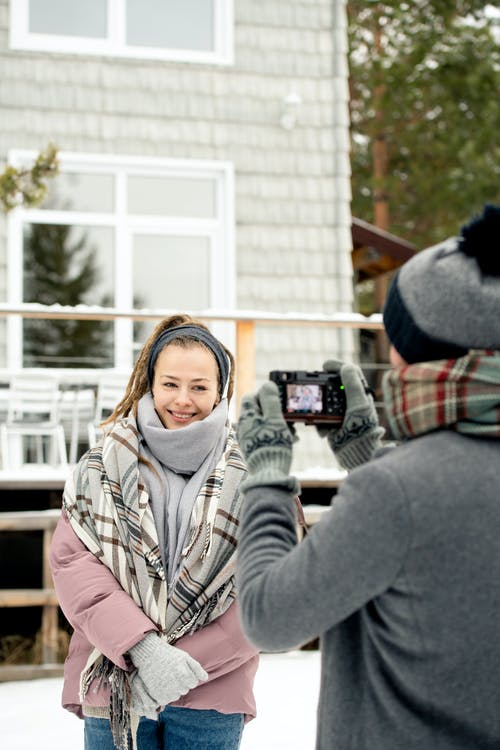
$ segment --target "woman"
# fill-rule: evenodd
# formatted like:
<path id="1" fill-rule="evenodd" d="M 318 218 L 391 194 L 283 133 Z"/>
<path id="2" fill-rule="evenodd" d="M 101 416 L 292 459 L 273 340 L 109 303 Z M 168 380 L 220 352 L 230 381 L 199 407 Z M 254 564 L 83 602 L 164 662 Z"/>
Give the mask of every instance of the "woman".
<path id="1" fill-rule="evenodd" d="M 65 668 L 63 706 L 85 719 L 85 750 L 110 750 L 129 747 L 130 738 L 136 736 L 138 750 L 180 749 L 235 750 L 240 746 L 243 723 L 255 715 L 253 683 L 259 655 L 242 634 L 235 598 L 234 569 L 240 502 L 239 485 L 246 472 L 234 435 L 228 424 L 228 403 L 233 391 L 234 363 L 232 355 L 203 324 L 184 314 L 165 319 L 157 326 L 139 354 L 124 397 L 106 423 L 103 440 L 82 457 L 64 490 L 62 515 L 55 532 L 50 559 L 58 600 L 74 631 Z"/>

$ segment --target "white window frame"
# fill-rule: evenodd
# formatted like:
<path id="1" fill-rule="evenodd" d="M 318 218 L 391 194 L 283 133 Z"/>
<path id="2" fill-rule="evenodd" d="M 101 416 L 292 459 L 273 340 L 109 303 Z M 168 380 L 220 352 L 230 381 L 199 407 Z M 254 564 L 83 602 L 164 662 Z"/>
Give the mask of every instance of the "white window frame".
<path id="1" fill-rule="evenodd" d="M 210 241 L 209 308 L 203 311 L 220 310 L 229 311 L 234 309 L 236 297 L 234 231 L 234 165 L 226 161 L 163 159 L 60 152 L 58 156 L 60 172 L 96 173 L 115 175 L 115 209 L 112 213 L 69 211 L 18 207 L 9 213 L 7 232 L 7 302 L 15 306 L 23 302 L 23 225 L 30 223 L 57 223 L 84 226 L 112 227 L 115 232 L 115 261 L 114 307 L 123 310 L 133 310 L 132 255 L 132 241 L 135 234 L 158 233 L 168 236 L 204 236 Z M 134 174 L 160 177 L 209 178 L 214 180 L 216 188 L 216 209 L 214 218 L 132 215 L 126 213 L 126 178 Z M 114 337 L 115 341 L 114 366 L 116 370 L 131 370 L 136 353 L 133 349 L 133 320 L 121 317 L 114 320 Z M 18 315 L 7 318 L 6 364 L 8 370 L 15 371 L 23 368 L 23 338 L 22 317 Z M 235 328 L 232 322 L 211 323 L 211 329 L 229 348 L 234 349 Z M 37 155 L 36 151 L 14 150 L 9 153 L 9 163 L 15 166 L 32 162 Z M 95 376 L 96 371 L 83 368 L 50 368 L 55 372 L 67 377 L 71 372 Z"/>
<path id="2" fill-rule="evenodd" d="M 204 64 L 232 65 L 234 61 L 234 0 L 214 0 L 214 51 L 132 46 L 127 45 L 125 39 L 125 16 L 126 12 L 125 0 L 107 0 L 108 37 L 103 40 L 85 37 L 33 33 L 29 31 L 29 0 L 10 0 L 10 47 L 14 49 L 36 50 L 55 53 L 96 55 L 118 57 L 165 60 Z"/>

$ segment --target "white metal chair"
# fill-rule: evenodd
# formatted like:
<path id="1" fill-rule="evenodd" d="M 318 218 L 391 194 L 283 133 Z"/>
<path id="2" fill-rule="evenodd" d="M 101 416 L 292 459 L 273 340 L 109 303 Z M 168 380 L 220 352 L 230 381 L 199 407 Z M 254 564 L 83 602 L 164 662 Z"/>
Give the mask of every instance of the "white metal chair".
<path id="1" fill-rule="evenodd" d="M 0 425 L 0 439 L 4 469 L 20 468 L 23 464 L 32 463 L 40 465 L 46 464 L 67 467 L 67 460 L 64 429 L 60 421 L 59 407 L 60 403 L 60 394 L 58 381 L 55 377 L 42 373 L 34 375 L 21 373 L 12 377 L 8 391 L 8 405 L 6 421 Z M 36 460 L 31 462 L 33 452 Z"/>
<path id="2" fill-rule="evenodd" d="M 105 373 L 100 376 L 98 380 L 95 411 L 93 420 L 88 423 L 88 439 L 90 448 L 96 444 L 102 433 L 100 425 L 114 410 L 119 401 L 123 398 L 129 378 L 129 375 L 118 373 Z"/>
<path id="3" fill-rule="evenodd" d="M 94 419 L 95 409 L 95 388 L 82 387 L 80 388 L 69 388 L 62 391 L 60 407 L 60 418 L 65 430 L 66 438 L 66 442 L 69 447 L 69 464 L 75 464 L 79 458 L 79 450 L 85 450 L 87 446 L 88 436 L 87 424 Z"/>

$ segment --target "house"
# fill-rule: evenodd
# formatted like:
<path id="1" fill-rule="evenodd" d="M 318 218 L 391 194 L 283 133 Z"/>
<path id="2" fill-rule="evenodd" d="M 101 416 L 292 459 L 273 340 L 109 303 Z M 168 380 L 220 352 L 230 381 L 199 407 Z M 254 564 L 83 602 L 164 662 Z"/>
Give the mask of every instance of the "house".
<path id="1" fill-rule="evenodd" d="M 37 209 L 17 209 L 0 220 L 0 304 L 12 310 L 25 303 L 91 305 L 120 309 L 244 311 L 270 314 L 350 314 L 354 311 L 353 267 L 369 272 L 358 250 L 373 255 L 387 250 L 351 220 L 348 103 L 346 0 L 267 0 L 184 0 L 175 4 L 147 0 L 0 0 L 0 118 L 0 160 L 17 165 L 28 163 L 51 141 L 59 148 L 60 175 L 51 182 L 48 197 Z M 16 371 L 55 372 L 66 386 L 88 392 L 103 371 L 127 373 L 152 324 L 123 317 L 60 329 L 60 321 L 23 319 L 20 315 L 0 314 L 0 386 Z M 261 383 L 272 369 L 319 369 L 327 356 L 349 359 L 359 356 L 358 332 L 348 327 L 271 324 L 268 320 L 255 326 L 255 376 Z M 25 574 L 5 568 L 0 588 L 33 586 L 33 571 L 39 578 L 42 549 L 47 549 L 54 517 L 43 517 L 43 527 L 25 513 L 22 522 L 3 519 L 1 547 L 6 555 L 22 548 Z M 57 509 L 66 472 L 5 477 L 0 471 L 1 511 Z M 294 468 L 332 466 L 333 458 L 312 427 L 301 428 Z M 53 593 L 31 591 L 30 603 L 46 605 L 41 623 L 45 662 L 53 661 L 58 606 Z M 4 618 L 0 634 L 39 627 L 40 613 L 34 613 L 34 625 L 12 608 Z M 234 350 L 236 335 L 234 322 L 218 319 L 213 330 Z M 338 478 L 322 474 L 319 482 L 328 500 Z M 43 529 L 45 541 L 33 538 L 33 528 Z M 42 585 L 51 585 L 46 567 Z M 302 483 L 318 488 L 315 477 Z"/>
<path id="2" fill-rule="evenodd" d="M 31 302 L 97 305 L 121 309 L 222 310 L 310 313 L 352 312 L 354 303 L 352 279 L 346 21 L 345 0 L 268 0 L 184 0 L 175 4 L 149 0 L 0 0 L 0 118 L 0 160 L 18 165 L 28 163 L 52 141 L 59 149 L 60 174 L 51 184 L 47 200 L 35 210 L 16 209 L 0 220 L 0 301 L 12 307 Z M 0 385 L 21 369 L 56 372 L 67 385 L 94 385 L 101 370 L 128 371 L 151 324 L 120 317 L 110 322 L 88 321 L 86 335 L 58 334 L 56 320 L 30 321 L 18 315 L 0 316 Z M 356 338 L 348 328 L 256 325 L 256 379 L 261 382 L 272 368 L 319 368 L 326 354 L 349 358 L 356 353 Z M 12 481 L 0 476 L 2 511 L 57 506 L 64 477 L 24 476 Z M 313 428 L 305 428 L 299 465 L 319 464 L 323 450 Z M 233 347 L 236 336 L 234 323 L 216 323 L 214 331 Z M 31 572 L 40 569 L 38 550 L 24 554 Z M 6 570 L 0 588 L 13 585 L 12 571 Z M 12 611 L 12 621 L 27 620 Z"/>
<path id="3" fill-rule="evenodd" d="M 14 211 L 3 224 L 0 257 L 0 290 L 5 303 L 39 302 L 44 270 L 32 263 L 34 248 L 44 246 L 49 232 L 66 247 L 72 273 L 88 260 L 93 269 L 72 302 L 129 308 L 208 309 L 322 313 L 353 311 L 346 19 L 345 0 L 272 0 L 263 4 L 244 0 L 187 0 L 172 5 L 143 0 L 94 0 L 91 4 L 48 0 L 0 0 L 0 55 L 2 74 L 0 153 L 3 160 L 22 165 L 52 141 L 60 151 L 60 174 L 51 185 L 48 199 L 38 209 Z M 23 367 L 51 367 L 66 377 L 92 382 L 98 368 L 128 369 L 150 326 L 120 318 L 99 330 L 107 346 L 82 346 L 71 354 L 39 343 L 37 329 L 16 315 L 0 321 L 0 377 Z M 356 355 L 356 335 L 349 329 L 264 326 L 256 327 L 256 379 L 261 382 L 272 368 L 319 368 L 326 354 L 349 359 Z M 222 323 L 214 330 L 231 345 L 234 341 L 234 324 Z M 304 462 L 311 463 L 318 450 L 316 443 L 309 452 L 304 445 Z M 67 283 L 51 292 L 63 298 Z M 46 338 L 55 323 L 44 320 Z"/>

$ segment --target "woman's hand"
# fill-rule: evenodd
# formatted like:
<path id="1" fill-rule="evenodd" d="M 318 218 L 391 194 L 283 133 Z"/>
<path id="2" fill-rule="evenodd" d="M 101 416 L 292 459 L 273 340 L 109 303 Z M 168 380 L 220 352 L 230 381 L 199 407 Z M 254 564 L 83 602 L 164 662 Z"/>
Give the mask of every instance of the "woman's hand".
<path id="1" fill-rule="evenodd" d="M 137 670 L 129 677 L 130 695 L 130 706 L 132 711 L 139 716 L 144 716 L 155 721 L 158 717 L 158 711 L 160 707 L 156 700 L 151 696 Z"/>
<path id="2" fill-rule="evenodd" d="M 138 687 L 137 692 L 144 687 L 147 696 L 158 706 L 164 706 L 177 700 L 183 695 L 203 681 L 207 680 L 208 675 L 201 665 L 186 652 L 169 644 L 155 633 L 148 633 L 143 639 L 129 650 L 130 658 L 137 669 L 143 685 Z M 141 698 L 149 709 L 151 705 L 141 693 Z"/>

